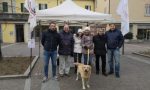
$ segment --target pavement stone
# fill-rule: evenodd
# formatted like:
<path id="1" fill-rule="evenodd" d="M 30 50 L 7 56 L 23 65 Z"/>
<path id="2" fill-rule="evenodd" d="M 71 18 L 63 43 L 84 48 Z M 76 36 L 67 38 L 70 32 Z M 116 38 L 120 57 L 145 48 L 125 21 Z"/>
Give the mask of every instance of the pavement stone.
<path id="1" fill-rule="evenodd" d="M 149 49 L 150 47 L 149 43 L 139 44 L 137 43 L 133 44 L 125 44 L 125 55 L 121 56 L 121 78 L 119 79 L 115 78 L 114 74 L 107 77 L 102 76 L 101 74 L 99 75 L 95 75 L 94 67 L 93 70 L 92 77 L 90 81 L 91 87 L 92 88 L 86 90 L 150 90 L 150 78 L 149 80 L 150 72 L 149 73 L 150 66 L 149 61 L 150 59 L 145 57 L 134 55 L 131 53 L 134 52 L 141 51 Z M 82 90 L 81 85 L 81 80 L 75 82 L 76 74 L 73 73 L 73 69 L 71 69 L 71 76 L 62 78 L 58 82 L 50 79 L 47 83 L 42 83 L 43 71 L 43 49 L 41 46 L 41 54 L 40 58 L 37 62 L 34 69 L 33 68 L 31 79 L 31 90 Z M 2 48 L 2 52 L 4 56 L 29 56 L 30 54 L 30 49 L 27 48 L 27 44 L 23 43 L 17 43 L 19 44 L 12 45 L 8 47 Z M 24 90 L 25 83 L 26 79 L 11 79 L 7 80 L 0 80 L 0 90 Z M 38 55 L 38 45 L 36 42 L 36 47 L 37 48 L 33 49 L 33 55 Z M 49 67 L 49 74 L 51 77 L 51 67 Z M 109 70 L 108 63 L 107 64 L 107 71 Z"/>
<path id="2" fill-rule="evenodd" d="M 101 75 L 96 75 L 93 70 L 90 82 L 91 86 L 91 88 L 87 90 L 150 90 L 150 85 L 149 87 L 150 79 L 148 79 L 150 75 L 150 72 L 147 71 L 150 69 L 150 65 L 148 64 L 139 62 L 131 59 L 127 59 L 126 56 L 122 56 L 121 63 L 121 78 L 115 78 L 114 74 L 107 77 L 105 77 Z M 76 75 L 71 75 L 71 77 L 62 79 L 60 82 L 60 89 L 63 90 L 82 90 L 81 84 L 81 80 L 77 81 L 75 81 L 75 79 Z"/>
<path id="3" fill-rule="evenodd" d="M 0 80 L 0 90 L 24 90 L 25 79 L 10 79 L 8 80 Z"/>

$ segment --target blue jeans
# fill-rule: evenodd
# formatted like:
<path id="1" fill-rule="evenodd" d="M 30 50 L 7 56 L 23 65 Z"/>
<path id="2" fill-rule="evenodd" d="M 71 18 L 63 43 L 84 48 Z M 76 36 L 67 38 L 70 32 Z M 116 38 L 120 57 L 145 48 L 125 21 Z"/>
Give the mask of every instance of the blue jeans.
<path id="1" fill-rule="evenodd" d="M 93 58 L 92 54 L 89 54 L 89 61 L 87 61 L 88 59 L 88 54 L 84 54 L 84 64 L 87 65 L 87 64 L 91 65 L 92 61 L 92 56 Z"/>
<path id="2" fill-rule="evenodd" d="M 48 73 L 49 63 L 50 57 L 51 59 L 52 69 L 52 73 L 53 77 L 56 76 L 56 68 L 57 62 L 56 64 L 57 60 L 57 51 L 44 51 L 44 73 L 46 77 L 48 77 Z"/>
<path id="3" fill-rule="evenodd" d="M 115 49 L 108 49 L 107 53 L 108 57 L 108 61 L 110 68 L 110 72 L 114 72 L 114 62 L 115 64 L 115 73 L 119 74 L 120 68 L 120 52 L 119 48 Z"/>

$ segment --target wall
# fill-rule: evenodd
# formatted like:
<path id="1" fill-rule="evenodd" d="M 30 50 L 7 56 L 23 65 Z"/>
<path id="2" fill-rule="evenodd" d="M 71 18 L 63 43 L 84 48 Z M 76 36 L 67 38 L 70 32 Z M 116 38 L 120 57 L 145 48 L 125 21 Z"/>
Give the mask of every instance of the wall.
<path id="1" fill-rule="evenodd" d="M 14 43 L 16 39 L 15 36 L 16 38 L 15 33 L 15 24 L 11 24 L 7 23 L 8 24 L 3 23 L 5 24 L 1 24 L 2 32 L 2 36 L 4 44 L 5 43 Z"/>

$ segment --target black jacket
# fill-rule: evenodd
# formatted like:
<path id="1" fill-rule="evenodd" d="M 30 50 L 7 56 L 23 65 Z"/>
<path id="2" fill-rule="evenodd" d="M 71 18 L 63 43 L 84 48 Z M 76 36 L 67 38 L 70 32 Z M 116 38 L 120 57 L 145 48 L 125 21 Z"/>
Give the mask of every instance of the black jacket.
<path id="1" fill-rule="evenodd" d="M 56 32 L 58 31 L 51 31 L 49 28 L 48 30 L 42 33 L 42 37 L 41 42 L 44 48 L 44 50 L 49 51 L 53 51 L 57 50 L 57 47 L 60 41 L 60 37 L 58 33 Z"/>
<path id="2" fill-rule="evenodd" d="M 99 55 L 106 55 L 106 45 L 105 47 L 106 43 L 106 36 L 104 35 L 97 35 L 93 37 L 94 49 L 94 54 Z"/>
<path id="3" fill-rule="evenodd" d="M 58 50 L 59 55 L 72 55 L 73 51 L 74 40 L 73 39 L 73 34 L 72 34 L 69 32 L 67 33 L 63 31 L 60 33 L 60 38 L 59 51 Z"/>
<path id="4" fill-rule="evenodd" d="M 115 29 L 115 30 L 112 31 L 110 30 L 106 32 L 107 42 L 107 47 L 108 49 L 112 49 L 121 48 L 122 45 L 124 41 L 124 38 L 120 30 Z"/>

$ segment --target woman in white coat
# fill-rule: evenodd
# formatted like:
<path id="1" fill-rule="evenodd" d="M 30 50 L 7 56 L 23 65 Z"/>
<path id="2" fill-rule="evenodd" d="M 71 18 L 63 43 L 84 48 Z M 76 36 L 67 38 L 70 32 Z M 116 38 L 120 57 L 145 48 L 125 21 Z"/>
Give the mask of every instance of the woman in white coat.
<path id="1" fill-rule="evenodd" d="M 78 62 L 81 63 L 82 54 L 82 50 L 81 41 L 82 36 L 83 32 L 82 34 L 82 29 L 78 29 L 78 30 L 77 34 L 74 34 L 74 62 Z M 77 69 L 76 65 L 75 68 L 75 74 L 77 70 Z"/>

